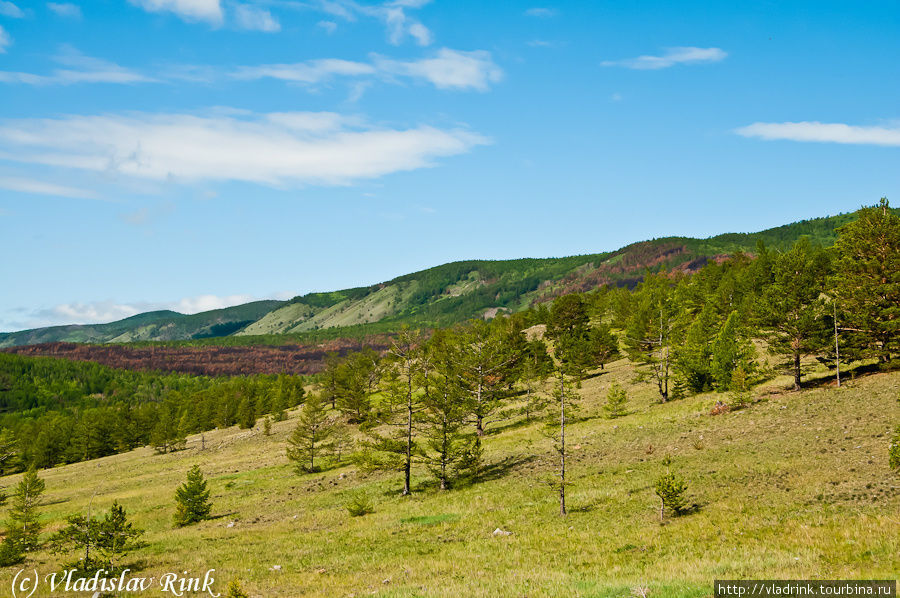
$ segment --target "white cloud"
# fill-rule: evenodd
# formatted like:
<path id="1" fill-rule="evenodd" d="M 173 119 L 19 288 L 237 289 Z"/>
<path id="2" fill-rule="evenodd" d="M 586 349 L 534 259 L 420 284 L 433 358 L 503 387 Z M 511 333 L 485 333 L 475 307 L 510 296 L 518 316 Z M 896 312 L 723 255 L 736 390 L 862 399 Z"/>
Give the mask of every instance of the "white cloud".
<path id="1" fill-rule="evenodd" d="M 737 129 L 736 133 L 746 137 L 753 137 L 768 140 L 789 140 L 793 141 L 869 145 L 900 147 L 900 127 L 856 126 L 839 123 L 824 123 L 812 121 L 813 122 L 756 123 Z"/>
<path id="2" fill-rule="evenodd" d="M 433 166 L 436 159 L 466 153 L 476 146 L 490 143 L 484 136 L 461 129 L 443 130 L 428 126 L 405 129 L 377 128 L 329 113 L 279 113 L 255 115 L 218 115 L 208 116 L 134 113 L 125 115 L 74 116 L 52 119 L 13 119 L 0 122 L 0 149 L 8 160 L 160 181 L 240 181 L 280 186 L 304 184 L 340 185 L 400 172 Z"/>
<path id="3" fill-rule="evenodd" d="M 67 68 L 55 69 L 48 75 L 10 71 L 0 71 L 0 82 L 34 85 L 68 85 L 82 83 L 105 83 L 122 84 L 159 82 L 155 79 L 108 61 L 84 55 L 69 46 L 64 46 L 61 52 L 53 59 L 59 64 Z"/>
<path id="4" fill-rule="evenodd" d="M 394 45 L 398 45 L 410 36 L 418 45 L 427 46 L 432 42 L 433 37 L 430 30 L 419 21 L 409 15 L 407 11 L 418 9 L 428 4 L 431 0 L 395 0 L 374 5 L 361 4 L 352 0 L 319 0 L 317 5 L 319 9 L 333 16 L 349 21 L 354 21 L 360 16 L 374 18 L 382 22 L 387 30 L 389 42 Z"/>
<path id="5" fill-rule="evenodd" d="M 180 313 L 191 314 L 207 311 L 225 308 L 250 302 L 256 299 L 249 295 L 240 294 L 224 296 L 218 296 L 209 294 L 192 297 L 188 297 L 168 304 L 168 308 Z"/>
<path id="6" fill-rule="evenodd" d="M 281 30 L 281 25 L 272 15 L 269 11 L 255 6 L 243 4 L 239 4 L 234 8 L 236 25 L 242 29 L 266 32 L 277 32 Z"/>
<path id="7" fill-rule="evenodd" d="M 70 18 L 81 18 L 82 14 L 80 7 L 74 4 L 68 3 L 62 3 L 48 2 L 47 7 L 58 16 Z"/>
<path id="8" fill-rule="evenodd" d="M 526 10 L 524 14 L 528 16 L 540 18 L 548 18 L 556 16 L 559 12 L 555 9 L 540 7 L 534 7 Z"/>
<path id="9" fill-rule="evenodd" d="M 322 82 L 336 76 L 356 76 L 371 75 L 375 73 L 375 68 L 369 64 L 338 59 L 321 59 L 293 64 L 276 64 L 240 67 L 231 76 L 238 79 L 249 79 L 272 78 L 286 81 L 309 84 L 314 84 Z"/>
<path id="10" fill-rule="evenodd" d="M 717 62 L 727 57 L 727 53 L 719 48 L 677 47 L 666 49 L 665 53 L 660 56 L 645 55 L 634 58 L 612 61 L 605 61 L 600 64 L 607 67 L 614 66 L 640 70 L 654 70 L 666 68 L 681 64 L 691 64 Z"/>
<path id="11" fill-rule="evenodd" d="M 48 308 L 31 311 L 27 310 L 15 310 L 28 319 L 23 322 L 5 322 L 3 328 L 10 330 L 49 326 L 109 323 L 143 313 L 154 311 L 169 310 L 184 314 L 192 314 L 244 304 L 260 299 L 250 295 L 240 294 L 221 296 L 205 294 L 172 301 L 154 302 L 120 302 L 112 300 L 64 303 Z M 284 300 L 293 297 L 296 293 L 278 292 L 266 297 Z"/>
<path id="12" fill-rule="evenodd" d="M 432 42 L 432 35 L 429 29 L 420 23 L 414 23 L 408 27 L 408 31 L 411 36 L 416 39 L 419 46 L 429 46 Z"/>
<path id="13" fill-rule="evenodd" d="M 12 44 L 12 39 L 4 29 L 1 25 L 0 27 L 0 53 L 6 53 L 6 49 Z"/>
<path id="14" fill-rule="evenodd" d="M 97 198 L 96 194 L 86 190 L 50 183 L 43 181 L 31 179 L 12 177 L 0 177 L 0 189 L 31 194 L 51 195 L 52 196 L 85 199 L 93 199 Z"/>
<path id="15" fill-rule="evenodd" d="M 443 48 L 434 57 L 406 62 L 380 58 L 375 61 L 379 69 L 391 74 L 426 79 L 440 89 L 474 89 L 485 92 L 492 83 L 502 80 L 503 72 L 492 60 L 490 53 L 483 51 L 466 52 Z"/>
<path id="16" fill-rule="evenodd" d="M 23 11 L 14 3 L 6 0 L 0 0 L 0 16 L 3 16 L 11 18 L 22 18 L 25 16 Z"/>
<path id="17" fill-rule="evenodd" d="M 330 35 L 334 33 L 337 29 L 337 23 L 330 21 L 323 20 L 318 22 L 317 26 L 325 31 Z"/>
<path id="18" fill-rule="evenodd" d="M 472 89 L 483 91 L 502 79 L 503 71 L 493 61 L 489 52 L 483 51 L 466 52 L 443 48 L 431 57 L 412 61 L 401 61 L 378 56 L 373 56 L 373 63 L 358 62 L 335 59 L 322 59 L 292 64 L 275 64 L 240 67 L 231 74 L 232 78 L 248 80 L 270 78 L 291 82 L 313 85 L 327 82 L 337 77 L 378 77 L 387 78 L 406 77 L 426 80 L 440 89 Z M 355 85 L 354 96 L 360 88 Z"/>
<path id="19" fill-rule="evenodd" d="M 223 20 L 223 13 L 220 0 L 129 0 L 130 3 L 149 12 L 172 12 L 182 19 L 189 22 L 203 21 L 215 25 L 220 25 Z"/>

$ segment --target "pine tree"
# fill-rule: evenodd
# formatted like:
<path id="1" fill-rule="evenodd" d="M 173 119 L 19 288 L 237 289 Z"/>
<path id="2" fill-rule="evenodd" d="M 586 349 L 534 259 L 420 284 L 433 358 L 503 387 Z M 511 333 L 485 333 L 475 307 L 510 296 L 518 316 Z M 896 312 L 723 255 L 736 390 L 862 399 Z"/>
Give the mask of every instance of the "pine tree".
<path id="1" fill-rule="evenodd" d="M 524 348 L 520 377 L 520 381 L 525 390 L 525 410 L 526 419 L 530 421 L 533 415 L 543 410 L 549 404 L 549 397 L 540 391 L 546 381 L 554 371 L 553 361 L 548 352 L 546 344 L 541 340 L 535 339 L 527 342 Z"/>
<path id="2" fill-rule="evenodd" d="M 627 353 L 630 359 L 647 367 L 654 378 L 656 382 L 661 401 L 666 402 L 670 395 L 669 385 L 672 367 L 671 347 L 674 340 L 677 324 L 678 306 L 673 287 L 673 281 L 665 273 L 647 276 L 635 292 L 631 302 L 630 315 L 626 322 L 625 344 Z"/>
<path id="3" fill-rule="evenodd" d="M 678 475 L 668 471 L 655 482 L 655 492 L 661 501 L 660 512 L 660 521 L 663 520 L 665 510 L 670 511 L 673 515 L 678 516 L 683 514 L 687 511 L 688 507 L 685 495 L 687 488 L 685 481 Z"/>
<path id="4" fill-rule="evenodd" d="M 299 415 L 296 426 L 288 441 L 287 457 L 295 462 L 298 472 L 317 472 L 316 457 L 326 451 L 333 434 L 334 426 L 329 420 L 325 404 L 319 394 L 312 394 L 307 399 Z"/>
<path id="5" fill-rule="evenodd" d="M 272 420 L 271 416 L 265 416 L 263 423 L 263 432 L 265 436 L 270 436 L 272 432 Z"/>
<path id="6" fill-rule="evenodd" d="M 176 506 L 174 521 L 176 526 L 183 527 L 207 519 L 211 511 L 210 491 L 207 487 L 207 483 L 198 465 L 194 465 L 189 471 L 185 482 L 175 492 Z"/>
<path id="7" fill-rule="evenodd" d="M 30 468 L 16 487 L 12 497 L 12 502 L 8 516 L 9 520 L 7 536 L 14 545 L 22 552 L 30 552 L 39 546 L 39 538 L 42 526 L 39 520 L 38 508 L 45 488 L 45 482 L 37 474 L 34 468 Z"/>
<path id="8" fill-rule="evenodd" d="M 392 345 L 385 359 L 386 369 L 381 383 L 382 400 L 373 416 L 373 421 L 392 430 L 385 435 L 372 428 L 368 431 L 369 439 L 363 443 L 364 449 L 359 456 L 360 463 L 364 468 L 403 471 L 404 477 L 403 496 L 412 494 L 411 478 L 413 462 L 420 457 L 421 451 L 419 435 L 424 407 L 425 386 L 430 365 L 424 350 L 424 338 L 421 333 L 404 327 L 392 340 Z"/>
<path id="9" fill-rule="evenodd" d="M 134 526 L 132 522 L 128 521 L 126 511 L 118 502 L 114 501 L 110 509 L 98 526 L 97 547 L 102 560 L 111 570 L 115 570 L 118 561 L 137 545 L 137 539 L 143 534 L 143 530 Z"/>
<path id="10" fill-rule="evenodd" d="M 764 289 L 757 306 L 757 317 L 772 353 L 786 355 L 790 360 L 790 370 L 793 374 L 795 391 L 801 388 L 801 360 L 803 356 L 816 354 L 829 344 L 830 337 L 827 322 L 824 317 L 825 309 L 823 298 L 826 280 L 831 268 L 829 255 L 819 247 L 813 246 L 807 237 L 801 237 L 789 251 L 774 258 L 772 268 L 773 282 Z"/>
<path id="11" fill-rule="evenodd" d="M 256 424 L 257 416 L 255 404 L 250 396 L 244 396 L 239 405 L 237 414 L 238 426 L 243 429 L 252 429 Z"/>
<path id="12" fill-rule="evenodd" d="M 425 446 L 424 457 L 429 469 L 438 480 L 442 491 L 448 489 L 450 484 L 449 474 L 455 470 L 465 456 L 465 452 L 472 440 L 471 434 L 464 431 L 465 418 L 467 413 L 465 397 L 452 382 L 452 369 L 443 375 L 435 374 L 428 385 L 424 399 L 423 423 L 426 427 L 425 435 L 426 439 Z"/>
<path id="13" fill-rule="evenodd" d="M 116 501 L 103 519 L 99 519 L 77 515 L 68 517 L 66 526 L 54 534 L 50 541 L 52 551 L 59 553 L 74 550 L 84 555 L 73 566 L 83 572 L 93 572 L 102 568 L 114 571 L 119 560 L 137 545 L 136 540 L 143 534 L 143 530 L 136 528 L 128 520 L 124 508 Z"/>
<path id="14" fill-rule="evenodd" d="M 381 358 L 375 351 L 367 347 L 359 351 L 352 353 L 340 364 L 336 368 L 334 379 L 334 392 L 338 409 L 348 415 L 351 423 L 364 423 L 370 415 L 371 409 L 371 396 L 377 392 L 382 370 Z"/>
<path id="15" fill-rule="evenodd" d="M 900 352 L 900 217 L 891 209 L 887 198 L 882 198 L 879 204 L 858 210 L 856 219 L 840 228 L 835 247 L 837 258 L 833 284 L 837 302 L 844 315 L 841 324 L 842 337 L 847 337 L 846 346 L 841 352 L 856 353 L 855 357 L 874 357 L 885 363 Z"/>
<path id="16" fill-rule="evenodd" d="M 739 408 L 746 406 L 752 399 L 752 394 L 750 380 L 744 368 L 740 365 L 733 370 L 731 380 L 729 386 L 729 394 L 734 407 Z"/>
<path id="17" fill-rule="evenodd" d="M 743 335 L 739 323 L 740 318 L 737 311 L 733 311 L 726 320 L 712 344 L 712 355 L 711 372 L 715 388 L 721 392 L 731 389 L 734 372 L 739 368 L 747 375 L 752 373 L 755 368 L 755 350 L 750 340 Z"/>
<path id="18" fill-rule="evenodd" d="M 627 395 L 625 389 L 621 387 L 618 383 L 613 383 L 610 387 L 607 396 L 606 403 L 604 406 L 609 418 L 613 419 L 621 416 L 625 414 L 624 410 L 627 403 Z"/>
<path id="19" fill-rule="evenodd" d="M 178 418 L 175 406 L 168 404 L 163 404 L 157 411 L 156 423 L 150 435 L 150 442 L 158 454 L 163 454 L 178 450 L 184 447 L 186 440 L 184 433 L 180 430 L 180 418 Z"/>
<path id="20" fill-rule="evenodd" d="M 4 428 L 0 434 L 0 475 L 3 475 L 14 468 L 19 457 L 18 441 L 13 431 L 8 428 Z"/>

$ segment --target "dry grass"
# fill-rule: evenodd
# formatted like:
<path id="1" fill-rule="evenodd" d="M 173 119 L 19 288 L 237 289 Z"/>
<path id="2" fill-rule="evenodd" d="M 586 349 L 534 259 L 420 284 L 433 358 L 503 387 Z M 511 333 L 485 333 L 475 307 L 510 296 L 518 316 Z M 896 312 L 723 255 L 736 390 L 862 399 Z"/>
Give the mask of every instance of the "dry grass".
<path id="1" fill-rule="evenodd" d="M 160 457 L 146 449 L 42 472 L 48 487 L 43 515 L 49 531 L 59 526 L 65 515 L 85 511 L 93 493 L 95 510 L 119 499 L 146 533 L 147 546 L 132 556 L 142 575 L 216 568 L 217 592 L 236 576 L 253 596 L 628 596 L 636 586 L 648 587 L 648 596 L 709 596 L 714 578 L 892 578 L 900 568 L 900 478 L 887 468 L 888 433 L 900 419 L 897 398 L 900 374 L 879 374 L 855 379 L 840 389 L 824 386 L 796 393 L 782 391 L 782 378 L 757 391 L 764 398 L 747 410 L 708 416 L 716 395 L 703 395 L 660 405 L 650 384 L 633 384 L 633 369 L 623 360 L 584 384 L 580 420 L 571 427 L 570 516 L 559 518 L 556 497 L 545 482 L 555 472 L 551 448 L 536 424 L 508 423 L 485 438 L 486 457 L 496 473 L 480 484 L 441 493 L 420 470 L 414 496 L 399 497 L 400 475 L 360 473 L 351 465 L 312 475 L 297 476 L 284 457 L 284 441 L 294 421 L 275 423 L 272 436 L 234 428 L 206 433 L 206 451 L 199 451 L 199 437 L 191 437 L 186 451 Z M 211 483 L 216 518 L 189 528 L 172 529 L 173 492 L 193 463 L 200 463 Z M 672 467 L 685 477 L 698 512 L 660 524 L 653 485 L 666 454 L 673 457 Z M 602 417 L 607 387 L 616 380 L 629 392 L 628 415 L 611 421 Z M 364 492 L 376 506 L 374 514 L 350 518 L 344 506 L 354 492 Z M 27 565 L 47 574 L 59 565 L 58 557 L 38 552 Z M 508 536 L 491 535 L 497 527 L 513 532 Z M 2 481 L 6 488 L 18 482 L 15 476 Z M 2 571 L 9 580 L 18 568 Z"/>

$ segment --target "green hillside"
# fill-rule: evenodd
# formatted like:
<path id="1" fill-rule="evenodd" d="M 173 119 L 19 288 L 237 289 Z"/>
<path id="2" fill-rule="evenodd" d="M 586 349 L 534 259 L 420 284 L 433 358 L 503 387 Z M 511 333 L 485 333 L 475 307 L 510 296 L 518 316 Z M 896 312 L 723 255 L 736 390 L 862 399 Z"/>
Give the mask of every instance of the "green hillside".
<path id="1" fill-rule="evenodd" d="M 217 310 L 188 315 L 166 310 L 143 313 L 108 324 L 57 326 L 0 334 L 0 347 L 7 347 L 52 342 L 70 342 L 91 343 L 126 342 L 148 340 L 186 340 L 229 335 L 282 305 L 281 301 L 265 300 Z"/>
<path id="2" fill-rule="evenodd" d="M 707 260 L 741 251 L 754 253 L 760 241 L 770 248 L 783 249 L 804 235 L 827 247 L 836 239 L 835 229 L 855 218 L 851 213 L 801 221 L 755 233 L 728 233 L 704 239 L 684 237 L 668 237 L 635 243 L 612 252 L 557 258 L 530 258 L 511 260 L 473 260 L 450 263 L 398 277 L 377 285 L 299 296 L 287 302 L 263 301 L 186 316 L 172 311 L 150 312 L 108 324 L 76 326 L 60 326 L 0 334 L 0 347 L 63 341 L 89 343 L 126 343 L 148 341 L 196 341 L 200 339 L 236 337 L 222 343 L 237 344 L 324 337 L 353 336 L 395 328 L 400 324 L 444 326 L 475 317 L 490 316 L 500 311 L 514 312 L 569 292 L 582 292 L 605 285 L 633 286 L 649 271 L 677 268 L 690 273 L 699 269 Z"/>

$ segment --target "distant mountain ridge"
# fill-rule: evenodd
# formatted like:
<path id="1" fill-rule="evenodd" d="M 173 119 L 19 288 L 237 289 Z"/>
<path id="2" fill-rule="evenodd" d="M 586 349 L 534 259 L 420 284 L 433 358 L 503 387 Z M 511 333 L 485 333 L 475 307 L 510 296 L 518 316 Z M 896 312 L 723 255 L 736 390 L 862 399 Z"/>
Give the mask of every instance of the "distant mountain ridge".
<path id="1" fill-rule="evenodd" d="M 145 341 L 183 341 L 213 337 L 297 334 L 336 328 L 358 329 L 373 325 L 403 324 L 441 326 L 502 311 L 513 312 L 566 293 L 586 291 L 604 285 L 636 285 L 648 270 L 679 269 L 689 273 L 700 269 L 709 259 L 719 259 L 737 252 L 754 252 L 759 241 L 774 249 L 784 249 L 804 235 L 827 247 L 837 239 L 836 229 L 853 219 L 855 214 L 842 214 L 797 222 L 754 233 L 728 233 L 704 239 L 669 237 L 635 243 L 612 252 L 557 258 L 527 258 L 512 260 L 475 260 L 450 263 L 395 278 L 382 284 L 323 293 L 312 293 L 286 301 L 258 301 L 237 306 L 190 315 L 169 311 L 148 312 L 107 324 L 58 326 L 0 334 L 0 348 L 51 342 L 122 343 Z"/>

